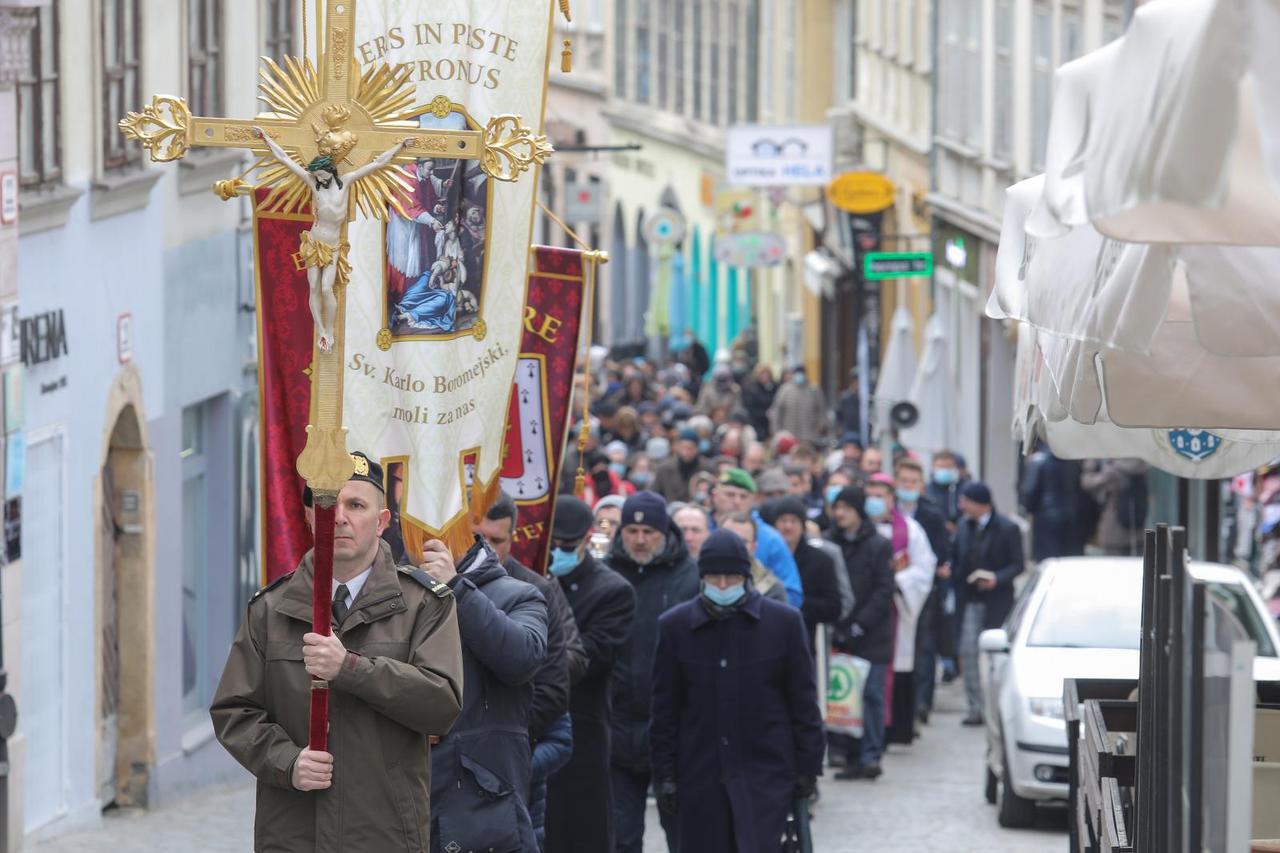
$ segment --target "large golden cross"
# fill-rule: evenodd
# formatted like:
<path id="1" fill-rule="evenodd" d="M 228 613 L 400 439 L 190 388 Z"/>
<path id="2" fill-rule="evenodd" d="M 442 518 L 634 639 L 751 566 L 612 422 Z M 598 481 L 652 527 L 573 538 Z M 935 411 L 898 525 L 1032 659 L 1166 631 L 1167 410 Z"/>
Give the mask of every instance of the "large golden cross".
<path id="1" fill-rule="evenodd" d="M 159 95 L 140 113 L 132 112 L 118 124 L 128 138 L 139 141 L 157 163 L 178 160 L 194 146 L 247 149 L 257 154 L 258 185 L 254 188 L 240 178 L 216 183 L 213 190 L 226 200 L 268 185 L 274 188 L 263 204 L 269 208 L 298 211 L 311 201 L 311 189 L 271 157 L 255 128 L 260 128 L 302 165 L 325 153 L 345 170 L 358 168 L 407 139 L 411 140 L 391 162 L 407 164 L 419 159 L 477 159 L 490 177 L 511 182 L 532 165 L 543 163 L 552 151 L 544 135 L 536 135 L 514 115 L 494 116 L 483 130 L 424 129 L 412 118 L 430 112 L 442 119 L 458 107 L 441 95 L 424 107 L 416 107 L 410 67 L 397 71 L 384 63 L 361 74 L 353 56 L 357 0 L 325 0 L 324 33 L 318 73 L 310 61 L 287 56 L 282 66 L 269 60 L 261 73 L 260 98 L 270 110 L 251 120 L 192 116 L 183 98 Z M 332 351 L 313 355 L 310 421 L 306 446 L 298 460 L 298 470 L 320 501 L 332 501 L 354 470 L 346 445 L 342 414 L 345 302 L 345 281 L 341 277 L 333 289 L 337 300 Z M 360 211 L 375 218 L 385 218 L 389 207 L 399 211 L 407 180 L 399 170 L 385 169 L 368 176 L 352 187 L 347 223 Z M 345 256 L 346 228 L 344 224 L 340 251 Z"/>

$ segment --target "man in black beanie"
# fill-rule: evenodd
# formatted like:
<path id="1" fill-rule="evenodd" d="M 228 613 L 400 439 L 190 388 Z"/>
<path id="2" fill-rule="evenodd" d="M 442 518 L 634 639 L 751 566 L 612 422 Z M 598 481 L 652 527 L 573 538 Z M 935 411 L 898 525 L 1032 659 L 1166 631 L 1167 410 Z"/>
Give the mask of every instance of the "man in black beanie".
<path id="1" fill-rule="evenodd" d="M 841 548 L 855 599 L 852 613 L 839 623 L 832 640 L 835 651 L 863 658 L 871 664 L 863 691 L 864 733 L 860 741 L 845 734 L 833 733 L 829 737 L 834 760 L 843 759 L 844 767 L 836 775 L 837 779 L 875 779 L 881 775 L 880 762 L 884 748 L 885 728 L 885 697 L 888 666 L 892 665 L 894 633 L 892 615 L 896 585 L 890 541 L 878 534 L 874 521 L 866 516 L 864 508 L 865 497 L 861 488 L 850 486 L 839 492 L 833 500 L 830 512 L 833 524 L 828 537 Z"/>
<path id="2" fill-rule="evenodd" d="M 978 637 L 984 629 L 1000 627 L 1012 609 L 1014 601 L 1014 579 L 1024 570 L 1024 553 L 1021 530 L 1013 521 L 996 512 L 989 488 L 983 482 L 971 481 L 961 486 L 957 503 L 962 519 L 957 529 L 952 560 L 957 610 L 960 623 L 959 651 L 961 658 L 968 712 L 962 723 L 968 726 L 983 725 L 983 701 L 979 669 Z"/>
<path id="3" fill-rule="evenodd" d="M 671 523 L 663 497 L 651 491 L 641 491 L 625 500 L 607 564 L 635 589 L 636 607 L 631 633 L 619 654 L 612 683 L 612 781 L 616 827 L 615 853 L 642 853 L 647 797 L 651 782 L 649 740 L 654 662 L 659 615 L 672 607 L 697 596 L 699 588 L 697 565 L 689 554 L 681 531 Z M 670 845 L 674 850 L 674 826 L 668 815 L 660 815 Z"/>
<path id="4" fill-rule="evenodd" d="M 613 851 L 614 845 L 613 799 L 610 783 L 610 755 L 611 751 L 609 686 L 617 657 L 630 634 L 635 608 L 635 592 L 625 580 L 590 555 L 586 545 L 593 518 L 589 505 L 572 495 L 559 495 L 555 509 L 548 571 L 559 583 L 572 609 L 589 664 L 585 676 L 571 688 L 570 704 L 574 749 L 570 763 L 551 777 L 547 786 L 546 853 L 578 853 L 582 851 Z"/>
<path id="5" fill-rule="evenodd" d="M 802 617 L 794 607 L 763 598 L 750 587 L 751 558 L 741 538 L 724 529 L 713 532 L 703 545 L 698 562 L 702 594 L 664 613 L 659 621 L 653 686 L 652 757 L 660 810 L 675 816 L 677 848 L 686 853 L 775 853 L 791 808 L 805 807 L 822 769 L 823 737 L 815 679 Z"/>

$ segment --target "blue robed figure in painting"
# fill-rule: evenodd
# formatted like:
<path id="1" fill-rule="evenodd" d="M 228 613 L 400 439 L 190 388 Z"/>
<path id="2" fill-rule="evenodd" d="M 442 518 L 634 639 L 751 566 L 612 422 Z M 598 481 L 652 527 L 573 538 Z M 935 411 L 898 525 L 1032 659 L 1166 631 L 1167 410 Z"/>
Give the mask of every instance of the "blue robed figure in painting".
<path id="1" fill-rule="evenodd" d="M 446 257 L 437 261 L 429 272 L 422 275 L 407 290 L 404 296 L 395 306 L 395 314 L 413 328 L 442 332 L 453 332 L 455 325 L 458 304 L 459 266 L 455 257 Z"/>

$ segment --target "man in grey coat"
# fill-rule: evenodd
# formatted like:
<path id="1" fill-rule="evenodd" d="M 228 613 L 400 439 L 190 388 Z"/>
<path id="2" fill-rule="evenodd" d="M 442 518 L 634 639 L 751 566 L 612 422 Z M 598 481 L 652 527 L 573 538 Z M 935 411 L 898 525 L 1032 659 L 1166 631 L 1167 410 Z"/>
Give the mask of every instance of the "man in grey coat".
<path id="1" fill-rule="evenodd" d="M 456 600 L 463 655 L 463 710 L 452 729 L 432 752 L 432 851 L 477 850 L 529 852 L 539 849 L 526 803 L 530 788 L 531 760 L 528 729 L 532 703 L 532 680 L 544 661 L 547 649 L 547 609 L 544 597 L 534 586 L 510 577 L 491 548 L 479 537 L 454 570 L 452 561 L 438 559 L 425 567 L 431 576 L 451 589 Z"/>

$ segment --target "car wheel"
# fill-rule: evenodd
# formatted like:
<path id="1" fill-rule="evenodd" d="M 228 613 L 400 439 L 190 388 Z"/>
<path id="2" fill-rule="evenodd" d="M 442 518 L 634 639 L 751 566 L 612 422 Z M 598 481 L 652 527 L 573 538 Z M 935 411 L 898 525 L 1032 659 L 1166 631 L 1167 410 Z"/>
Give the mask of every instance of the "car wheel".
<path id="1" fill-rule="evenodd" d="M 998 779 L 988 764 L 986 767 L 985 799 L 988 804 L 993 805 L 997 802 Z"/>
<path id="2" fill-rule="evenodd" d="M 998 822 L 1001 827 L 1018 829 L 1030 827 L 1034 822 L 1036 815 L 1035 801 L 1018 796 L 1012 789 L 1007 751 L 1002 766 L 1002 776 L 996 787 L 996 803 L 998 810 Z"/>

